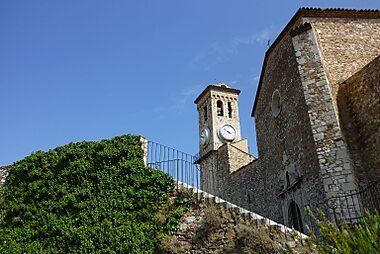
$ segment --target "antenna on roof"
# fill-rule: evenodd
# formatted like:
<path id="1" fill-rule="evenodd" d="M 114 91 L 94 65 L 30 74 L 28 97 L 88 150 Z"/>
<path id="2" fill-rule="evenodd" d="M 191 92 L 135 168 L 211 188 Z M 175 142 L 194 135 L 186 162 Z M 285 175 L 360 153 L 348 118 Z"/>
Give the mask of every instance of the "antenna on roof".
<path id="1" fill-rule="evenodd" d="M 268 40 L 267 43 L 268 49 L 270 46 L 270 40 Z"/>

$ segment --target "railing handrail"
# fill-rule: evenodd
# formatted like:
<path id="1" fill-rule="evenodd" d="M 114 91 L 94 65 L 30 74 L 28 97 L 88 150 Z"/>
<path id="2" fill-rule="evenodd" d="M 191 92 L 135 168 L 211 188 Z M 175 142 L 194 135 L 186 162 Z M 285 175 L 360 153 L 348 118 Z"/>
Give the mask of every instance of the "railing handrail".
<path id="1" fill-rule="evenodd" d="M 151 141 L 147 141 L 146 152 L 146 164 L 171 176 L 178 182 L 182 182 L 193 186 L 198 189 L 200 189 L 200 170 L 198 165 L 194 164 L 196 158 L 192 155 L 158 143 Z"/>
<path id="2" fill-rule="evenodd" d="M 369 185 L 362 188 L 358 191 L 352 193 L 346 194 L 339 194 L 335 196 L 328 198 L 325 201 L 327 202 L 332 199 L 334 199 L 348 197 L 356 195 L 360 195 L 362 193 L 366 191 L 368 191 L 368 189 L 372 189 L 374 186 L 379 185 L 380 185 L 380 181 L 376 181 L 369 184 Z"/>
<path id="3" fill-rule="evenodd" d="M 188 153 L 175 149 L 169 146 L 163 145 L 159 143 L 153 141 L 149 141 L 148 139 L 147 143 L 148 141 L 148 147 L 149 145 L 149 144 L 161 147 L 164 147 L 170 150 L 175 152 L 175 154 L 179 154 L 184 155 L 189 157 L 193 157 L 195 156 Z M 149 152 L 149 147 L 148 150 Z"/>

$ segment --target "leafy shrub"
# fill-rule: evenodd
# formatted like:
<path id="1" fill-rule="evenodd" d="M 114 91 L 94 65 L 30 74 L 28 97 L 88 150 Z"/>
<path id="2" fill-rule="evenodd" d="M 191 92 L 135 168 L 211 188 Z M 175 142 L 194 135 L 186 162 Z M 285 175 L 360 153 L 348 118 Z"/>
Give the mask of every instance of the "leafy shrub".
<path id="1" fill-rule="evenodd" d="M 175 187 L 172 178 L 162 172 L 144 167 L 143 154 L 138 136 L 125 135 L 97 142 L 83 142 L 73 143 L 45 152 L 39 151 L 13 164 L 7 180 L 7 187 L 0 200 L 0 235 L 0 253 L 155 253 L 162 238 L 168 231 L 166 224 L 155 223 L 154 214 L 166 201 L 170 192 Z"/>
<path id="2" fill-rule="evenodd" d="M 158 223 L 165 224 L 166 230 L 166 235 L 162 239 L 160 245 L 159 250 L 164 253 L 186 253 L 190 249 L 191 245 L 188 243 L 183 241 L 179 241 L 174 235 L 177 231 L 179 227 L 179 222 L 185 213 L 189 210 L 190 206 L 194 204 L 193 196 L 193 192 L 185 188 L 180 188 L 176 190 L 173 196 L 166 200 L 167 201 L 155 215 L 156 220 Z"/>
<path id="3" fill-rule="evenodd" d="M 351 226 L 346 225 L 339 229 L 335 223 L 330 223 L 321 211 L 317 212 L 320 218 L 319 220 L 309 209 L 308 211 L 309 215 L 316 221 L 321 237 L 318 238 L 316 235 L 310 232 L 312 239 L 315 243 L 320 254 L 326 253 L 347 254 L 355 253 L 360 254 L 375 254 L 380 253 L 380 217 L 378 213 L 372 214 L 367 212 L 363 218 L 359 220 L 359 224 Z"/>

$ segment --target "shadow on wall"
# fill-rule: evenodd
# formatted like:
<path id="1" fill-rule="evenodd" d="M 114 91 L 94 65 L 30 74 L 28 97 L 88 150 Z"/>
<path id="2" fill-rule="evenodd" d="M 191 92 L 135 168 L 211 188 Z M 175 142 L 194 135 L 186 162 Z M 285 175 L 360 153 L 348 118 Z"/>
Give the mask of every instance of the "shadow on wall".
<path id="1" fill-rule="evenodd" d="M 380 180 L 380 88 L 380 59 L 380 55 L 358 72 L 345 81 L 340 85 L 337 98 L 339 111 L 340 122 L 344 136 L 347 141 L 354 162 L 356 175 L 361 186 L 365 186 L 372 182 Z"/>

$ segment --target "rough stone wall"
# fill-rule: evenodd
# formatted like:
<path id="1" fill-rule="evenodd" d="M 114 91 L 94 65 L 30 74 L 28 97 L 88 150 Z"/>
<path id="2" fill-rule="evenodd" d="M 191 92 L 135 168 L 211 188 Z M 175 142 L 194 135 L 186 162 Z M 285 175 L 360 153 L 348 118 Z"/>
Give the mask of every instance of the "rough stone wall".
<path id="1" fill-rule="evenodd" d="M 220 188 L 218 185 L 221 180 L 220 177 L 221 172 L 219 172 L 217 165 L 217 161 L 218 153 L 217 151 L 213 151 L 207 155 L 201 160 L 200 165 L 201 173 L 200 171 L 201 189 L 203 190 L 214 195 L 219 195 Z"/>
<path id="2" fill-rule="evenodd" d="M 246 150 L 239 147 L 238 148 L 239 144 L 227 144 L 228 148 L 228 158 L 229 172 L 232 173 L 247 165 L 255 160 L 255 157 L 249 154 Z M 243 141 L 238 143 L 245 143 L 248 141 L 246 140 L 241 140 Z"/>
<path id="3" fill-rule="evenodd" d="M 219 192 L 221 197 L 248 209 L 258 212 L 262 210 L 265 205 L 265 196 L 263 192 L 264 187 L 263 184 L 263 178 L 256 162 L 253 157 L 237 149 L 233 145 L 227 144 L 218 151 L 218 173 L 219 171 L 218 179 L 221 179 L 219 183 L 220 188 Z M 225 161 L 228 157 L 229 162 Z M 239 170 L 235 170 L 238 166 Z"/>
<path id="4" fill-rule="evenodd" d="M 297 58 L 298 66 L 309 114 L 310 122 L 313 132 L 313 137 L 320 165 L 320 176 L 322 177 L 326 198 L 357 191 L 357 183 L 354 174 L 352 162 L 348 152 L 347 145 L 343 139 L 333 102 L 333 97 L 331 93 L 329 82 L 321 56 L 313 27 L 309 23 L 297 29 L 301 32 L 293 31 L 293 42 L 295 53 Z M 356 211 L 352 209 L 349 211 L 354 216 Z M 332 210 L 330 214 L 332 220 Z"/>
<path id="5" fill-rule="evenodd" d="M 345 137 L 349 144 L 350 150 L 356 161 L 356 174 L 362 186 L 366 185 L 367 183 L 380 180 L 380 56 L 373 61 L 340 85 L 338 93 L 338 104 L 341 122 Z"/>
<path id="6" fill-rule="evenodd" d="M 269 54 L 263 71 L 261 89 L 258 96 L 255 114 L 259 156 L 258 162 L 264 179 L 264 190 L 256 190 L 265 192 L 266 198 L 266 206 L 263 214 L 278 221 L 288 224 L 287 214 L 290 200 L 294 200 L 300 208 L 305 224 L 306 217 L 302 208 L 307 205 L 315 207 L 325 198 L 322 183 L 320 179 L 318 160 L 306 103 L 298 70 L 298 65 L 293 48 L 293 44 L 290 35 L 286 35 Z M 281 111 L 277 118 L 273 116 L 271 110 L 271 99 L 273 92 L 277 89 L 281 96 Z M 286 172 L 291 175 L 296 174 L 302 177 L 301 191 L 297 191 L 286 183 Z"/>
<path id="7" fill-rule="evenodd" d="M 336 106 L 336 99 L 340 84 L 365 66 L 375 58 L 380 55 L 380 19 L 374 19 L 321 18 L 303 18 L 303 22 L 310 22 L 313 26 L 321 54 L 321 56 L 333 98 L 334 105 Z"/>
<path id="8" fill-rule="evenodd" d="M 250 210 L 260 213 L 265 209 L 267 201 L 265 196 L 262 171 L 258 169 L 258 164 L 254 157 L 244 152 L 230 144 L 225 144 L 218 149 L 218 150 L 211 153 L 201 161 L 201 186 L 202 190 Z"/>

